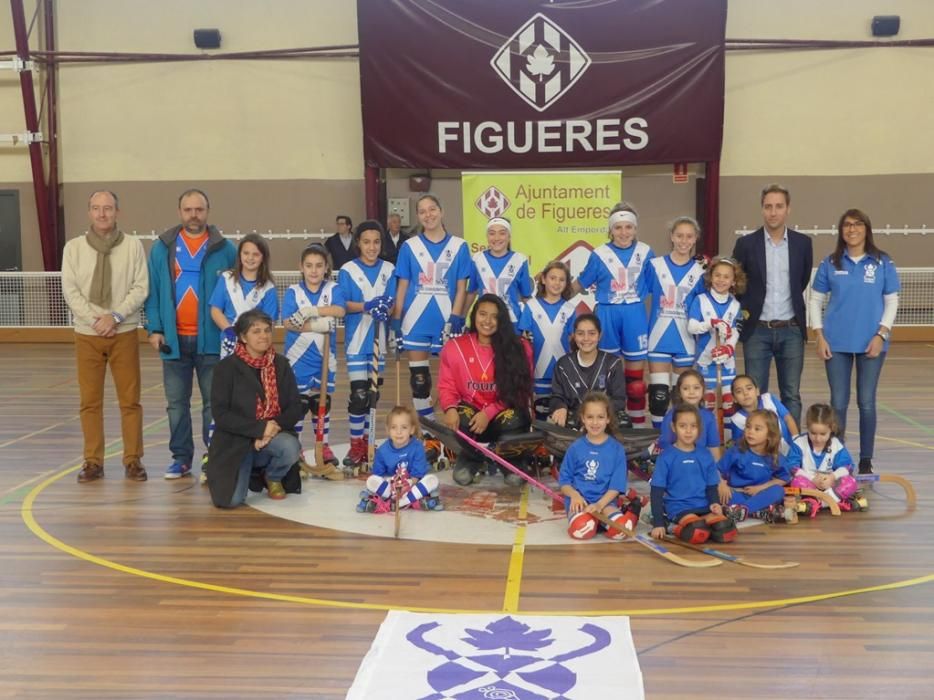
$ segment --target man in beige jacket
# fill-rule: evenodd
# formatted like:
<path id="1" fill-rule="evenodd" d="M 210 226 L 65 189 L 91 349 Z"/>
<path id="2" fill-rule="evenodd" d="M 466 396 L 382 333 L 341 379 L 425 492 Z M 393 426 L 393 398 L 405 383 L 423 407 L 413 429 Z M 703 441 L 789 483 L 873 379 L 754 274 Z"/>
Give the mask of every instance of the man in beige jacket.
<path id="1" fill-rule="evenodd" d="M 125 477 L 135 481 L 146 481 L 147 474 L 140 460 L 143 454 L 139 348 L 137 329 L 140 323 L 140 309 L 148 295 L 149 279 L 145 252 L 139 240 L 117 229 L 118 200 L 114 192 L 98 191 L 90 195 L 88 207 L 90 229 L 86 235 L 70 240 L 64 247 L 62 267 L 62 290 L 74 320 L 81 423 L 84 439 L 84 461 L 77 478 L 79 484 L 103 477 L 104 449 L 103 400 L 106 369 L 109 362 L 120 408 Z"/>

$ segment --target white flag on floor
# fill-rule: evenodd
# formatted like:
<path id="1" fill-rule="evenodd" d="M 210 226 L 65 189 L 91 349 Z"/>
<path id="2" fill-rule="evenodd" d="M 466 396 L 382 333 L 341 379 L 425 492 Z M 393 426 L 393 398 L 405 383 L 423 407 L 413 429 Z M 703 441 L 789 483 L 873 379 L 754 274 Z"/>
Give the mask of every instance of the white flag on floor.
<path id="1" fill-rule="evenodd" d="M 382 624 L 346 698 L 352 700 L 590 700 L 604 698 L 643 700 L 644 696 L 642 676 L 631 635 L 629 617 L 561 617 L 500 614 L 439 614 L 390 611 Z"/>

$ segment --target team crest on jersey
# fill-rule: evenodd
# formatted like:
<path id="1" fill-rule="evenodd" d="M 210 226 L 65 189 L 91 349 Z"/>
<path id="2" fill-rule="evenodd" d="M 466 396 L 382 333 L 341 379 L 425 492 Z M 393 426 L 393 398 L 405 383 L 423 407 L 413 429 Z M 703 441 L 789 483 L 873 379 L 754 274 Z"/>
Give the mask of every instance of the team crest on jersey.
<path id="1" fill-rule="evenodd" d="M 397 472 L 399 470 L 403 470 L 408 471 L 409 462 L 404 460 L 397 463 L 396 468 Z"/>
<path id="2" fill-rule="evenodd" d="M 874 263 L 870 263 L 864 266 L 864 283 L 873 284 L 876 280 L 876 273 L 877 267 Z"/>
<path id="3" fill-rule="evenodd" d="M 511 205 L 510 201 L 504 193 L 494 186 L 490 186 L 487 190 L 483 192 L 475 202 L 475 206 L 482 214 L 488 218 L 500 217 L 508 210 Z"/>
<path id="4" fill-rule="evenodd" d="M 591 481 L 596 479 L 596 473 L 599 467 L 599 460 L 592 459 L 585 462 L 586 472 L 584 476 L 584 480 L 589 480 Z"/>

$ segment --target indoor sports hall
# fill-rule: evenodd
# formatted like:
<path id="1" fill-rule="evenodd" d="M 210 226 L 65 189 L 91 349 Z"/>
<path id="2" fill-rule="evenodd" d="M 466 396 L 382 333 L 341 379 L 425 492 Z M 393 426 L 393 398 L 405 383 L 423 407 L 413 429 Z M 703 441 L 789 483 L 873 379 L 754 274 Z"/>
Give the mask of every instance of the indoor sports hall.
<path id="1" fill-rule="evenodd" d="M 934 246 L 928 236 L 934 185 L 934 143 L 928 114 L 934 95 L 934 5 L 924 0 L 653 0 L 276 0 L 241 2 L 11 0 L 0 16 L 0 551 L 0 698 L 542 699 L 753 697 L 930 698 L 934 608 L 933 477 Z M 106 323 L 126 330 L 138 356 L 142 480 L 124 472 L 125 384 L 108 369 L 103 385 L 103 474 L 87 475 L 88 386 L 79 379 L 81 320 L 70 291 L 89 281 L 69 272 L 68 244 L 97 231 L 96 196 L 105 193 L 125 248 L 138 245 L 145 262 L 187 215 L 182 204 L 192 191 L 205 199 L 198 223 L 235 250 L 247 233 L 263 237 L 278 310 L 292 289 L 307 282 L 304 251 L 340 238 L 339 219 L 426 228 L 418 203 L 433 195 L 446 232 L 464 239 L 471 255 L 486 249 L 488 219 L 511 221 L 511 248 L 527 257 L 532 276 L 559 258 L 578 276 L 592 251 L 606 242 L 611 207 L 623 200 L 638 209 L 638 239 L 662 257 L 673 247 L 669 223 L 683 215 L 698 221 L 697 255 L 738 258 L 737 242 L 769 227 L 765 190 L 775 183 L 785 192 L 786 224 L 814 250 L 800 307 L 851 334 L 875 321 L 869 296 L 834 317 L 834 299 L 811 296 L 844 275 L 828 258 L 868 218 L 881 263 L 864 265 L 861 290 L 897 266 L 897 314 L 870 342 L 886 353 L 873 402 L 860 402 L 854 380 L 843 438 L 852 458 L 871 456 L 871 471 L 851 465 L 861 506 L 826 494 L 816 515 L 798 505 L 821 494 L 787 491 L 794 518 L 742 520 L 735 541 L 686 546 L 651 538 L 647 512 L 626 541 L 571 539 L 555 471 L 538 460 L 511 486 L 492 457 L 467 486 L 455 482 L 453 455 L 431 464 L 443 507 L 357 512 L 368 469 L 344 470 L 342 478 L 301 478 L 299 492 L 250 491 L 243 506 L 219 509 L 202 479 L 204 401 L 188 370 L 194 452 L 185 471 L 169 476 L 175 453 L 166 369 L 172 342 L 154 343 L 154 277 L 134 308 Z M 346 317 L 328 330 L 338 340 L 328 428 L 336 461 L 349 455 L 355 380 L 348 374 Z M 414 403 L 410 358 L 387 342 L 374 417 L 375 440 L 385 441 L 390 408 Z M 805 343 L 799 408 L 832 401 L 821 336 L 811 329 Z M 122 274 L 116 252 L 98 255 L 92 285 Z M 861 455 L 860 410 L 876 414 L 874 453 Z M 648 498 L 644 453 L 628 472 L 628 487 Z M 429 360 L 435 420 L 443 421 L 437 352 Z M 273 345 L 282 354 L 289 337 L 289 315 L 274 315 Z M 303 460 L 317 467 L 315 423 L 306 418 Z M 745 366 L 747 342 L 733 339 L 737 372 Z M 751 322 L 762 329 L 804 327 L 792 320 Z M 178 248 L 172 291 L 188 271 Z M 595 306 L 592 292 L 574 299 L 579 314 Z M 785 380 L 772 367 L 769 391 L 777 397 Z M 792 251 L 782 271 L 805 262 Z"/>

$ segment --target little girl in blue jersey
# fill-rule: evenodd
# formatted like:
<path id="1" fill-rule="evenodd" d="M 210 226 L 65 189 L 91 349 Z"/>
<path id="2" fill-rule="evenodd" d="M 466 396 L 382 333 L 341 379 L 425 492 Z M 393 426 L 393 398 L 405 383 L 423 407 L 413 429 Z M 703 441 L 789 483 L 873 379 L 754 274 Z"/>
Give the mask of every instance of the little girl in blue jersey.
<path id="1" fill-rule="evenodd" d="M 702 424 L 700 410 L 696 405 L 684 401 L 675 406 L 668 421 L 676 440 L 657 459 L 651 480 L 652 537 L 662 539 L 670 532 L 684 541 L 698 545 L 709 539 L 719 542 L 733 541 L 737 533 L 734 521 L 725 515 L 718 499 L 718 485 L 720 481 L 715 461 L 710 452 L 696 443 Z"/>
<path id="2" fill-rule="evenodd" d="M 703 258 L 694 258 L 694 249 L 700 233 L 699 224 L 692 217 L 685 216 L 674 219 L 669 229 L 672 250 L 667 256 L 652 258 L 645 268 L 645 282 L 647 293 L 652 295 L 649 319 L 648 349 L 649 375 L 648 403 L 653 427 L 659 429 L 669 405 L 670 387 L 676 382 L 678 374 L 694 364 L 695 339 L 688 329 L 688 308 L 695 295 L 703 290 L 704 276 Z"/>
<path id="3" fill-rule="evenodd" d="M 806 411 L 805 422 L 806 431 L 795 437 L 792 443 L 800 450 L 801 464 L 794 472 L 790 485 L 794 487 L 821 490 L 828 494 L 844 511 L 859 510 L 865 508 L 865 500 L 857 496 L 859 484 L 853 476 L 854 462 L 849 452 L 837 436 L 838 425 L 834 409 L 829 404 L 814 404 Z M 815 517 L 820 509 L 827 506 L 822 502 L 808 496 L 801 499 L 803 513 Z"/>
<path id="4" fill-rule="evenodd" d="M 570 269 L 563 261 L 556 260 L 548 263 L 538 277 L 536 296 L 527 301 L 519 320 L 518 329 L 529 337 L 533 346 L 535 408 L 537 417 L 544 420 L 548 414 L 548 398 L 551 394 L 552 378 L 557 361 L 570 351 L 570 340 L 576 315 L 576 306 L 571 302 Z"/>
<path id="5" fill-rule="evenodd" d="M 745 293 L 747 278 L 740 265 L 730 258 L 715 258 L 709 266 L 704 278 L 706 291 L 696 296 L 691 302 L 688 313 L 688 329 L 696 338 L 695 363 L 704 378 L 707 391 L 705 399 L 708 407 L 716 411 L 717 368 L 719 364 L 722 392 L 722 406 L 724 414 L 724 423 L 729 424 L 734 400 L 729 387 L 736 374 L 735 349 L 739 336 L 736 326 L 740 311 L 740 303 L 733 295 Z"/>
<path id="6" fill-rule="evenodd" d="M 615 429 L 615 418 L 609 398 L 601 392 L 591 392 L 584 397 L 580 412 L 585 434 L 570 445 L 561 464 L 559 479 L 560 492 L 566 497 L 565 502 L 569 524 L 567 533 L 574 539 L 583 540 L 592 538 L 602 526 L 593 513 L 598 512 L 625 531 L 633 533 L 641 505 L 638 499 L 632 500 L 624 513 L 618 506 L 616 499 L 627 491 L 627 460 L 624 446 L 610 435 Z M 627 538 L 626 532 L 606 529 L 606 536 L 614 541 Z"/>
<path id="7" fill-rule="evenodd" d="M 627 412 L 635 427 L 645 427 L 646 390 L 643 378 L 644 364 L 647 354 L 648 330 L 647 317 L 643 300 L 646 293 L 644 268 L 655 255 L 647 244 L 636 240 L 638 229 L 638 217 L 632 206 L 626 203 L 619 203 L 612 210 L 608 221 L 610 241 L 592 250 L 584 269 L 574 283 L 573 290 L 576 295 L 592 285 L 596 285 L 596 314 L 603 328 L 600 350 L 621 356 L 625 361 L 625 378 L 627 390 Z"/>
<path id="8" fill-rule="evenodd" d="M 247 310 L 258 308 L 276 321 L 279 317 L 279 303 L 275 285 L 270 268 L 268 243 L 257 233 L 251 233 L 244 236 L 239 245 L 235 267 L 222 273 L 215 286 L 210 301 L 212 319 L 221 331 L 220 359 L 225 358 L 232 353 L 237 341 L 233 326 L 237 318 Z"/>
<path id="9" fill-rule="evenodd" d="M 735 446 L 731 447 L 719 462 L 718 467 L 723 479 L 719 488 L 720 503 L 730 506 L 728 513 L 737 521 L 742 521 L 750 514 L 767 522 L 779 522 L 783 520 L 784 487 L 790 480 L 789 459 L 797 461 L 793 455 L 786 459 L 779 452 L 780 433 L 776 414 L 765 410 L 754 410 L 748 415 L 744 435 Z"/>
<path id="10" fill-rule="evenodd" d="M 799 432 L 797 424 L 785 405 L 777 398 L 769 393 L 760 394 L 758 386 L 752 376 L 741 374 L 736 376 L 732 383 L 732 392 L 734 400 L 734 411 L 730 425 L 733 443 L 737 442 L 744 434 L 747 417 L 750 412 L 757 409 L 767 410 L 777 415 L 781 436 L 780 451 L 784 456 L 789 453 L 793 438 Z"/>
<path id="11" fill-rule="evenodd" d="M 696 438 L 696 445 L 700 448 L 707 448 L 715 461 L 722 455 L 722 450 L 716 418 L 713 413 L 702 405 L 704 394 L 703 376 L 695 369 L 689 369 L 680 374 L 676 383 L 673 398 L 673 403 L 675 407 L 685 403 L 697 408 L 700 415 L 699 432 Z M 660 435 L 657 443 L 659 449 L 663 451 L 675 443 L 676 437 L 672 422 L 675 409 L 668 410 L 664 418 Z"/>
<path id="12" fill-rule="evenodd" d="M 467 285 L 467 298 L 464 309 L 469 309 L 477 296 L 487 293 L 494 294 L 505 301 L 513 324 L 517 324 L 522 311 L 523 301 L 531 297 L 534 287 L 529 271 L 527 256 L 511 250 L 511 221 L 504 217 L 494 217 L 489 220 L 487 227 L 487 237 L 488 249 L 479 251 L 472 256 L 472 266 Z"/>
<path id="13" fill-rule="evenodd" d="M 346 309 L 344 343 L 350 384 L 349 389 L 348 413 L 350 437 L 350 449 L 342 464 L 350 470 L 361 467 L 368 459 L 367 431 L 371 402 L 377 399 L 370 394 L 369 371 L 374 357 L 376 338 L 379 342 L 378 370 L 381 375 L 384 367 L 386 340 L 385 323 L 393 306 L 396 288 L 393 264 L 379 258 L 382 240 L 384 236 L 382 225 L 374 220 L 366 220 L 357 226 L 353 241 L 360 256 L 346 263 L 339 272 L 338 285 L 344 297 Z"/>
<path id="14" fill-rule="evenodd" d="M 306 247 L 301 254 L 302 281 L 289 287 L 285 293 L 282 310 L 286 332 L 285 341 L 285 353 L 294 371 L 300 393 L 308 397 L 311 412 L 317 429 L 319 394 L 313 392 L 322 388 L 322 365 L 325 337 L 329 337 L 328 375 L 325 386 L 329 394 L 334 391 L 336 367 L 336 336 L 332 321 L 345 315 L 343 294 L 337 284 L 331 281 L 331 257 L 323 245 L 315 243 Z M 326 469 L 321 469 L 319 465 L 312 467 L 303 462 L 302 471 L 335 480 L 343 478 L 343 473 L 336 468 L 338 461 L 327 443 L 329 434 L 329 411 L 325 414 L 323 430 L 324 440 L 323 450 Z M 303 422 L 299 422 L 295 431 L 301 436 Z"/>
<path id="15" fill-rule="evenodd" d="M 433 415 L 429 354 L 440 352 L 443 336 L 462 333 L 464 326 L 466 287 L 471 268 L 468 246 L 462 238 L 452 236 L 445 230 L 441 205 L 434 195 L 424 194 L 416 202 L 416 211 L 422 232 L 404 242 L 400 250 L 395 273 L 398 280 L 392 328 L 403 349 L 407 351 L 413 402 L 418 414 L 428 417 Z"/>
<path id="16" fill-rule="evenodd" d="M 444 510 L 438 495 L 439 482 L 436 475 L 429 472 L 423 443 L 415 437 L 418 426 L 417 413 L 411 407 L 395 406 L 390 411 L 387 417 L 388 440 L 384 441 L 376 451 L 371 473 L 366 482 L 367 489 L 360 492 L 361 499 L 356 508 L 358 512 L 388 512 L 395 497 L 395 479 L 405 479 L 399 505 L 404 508 L 415 505 L 422 501 L 428 510 Z"/>

